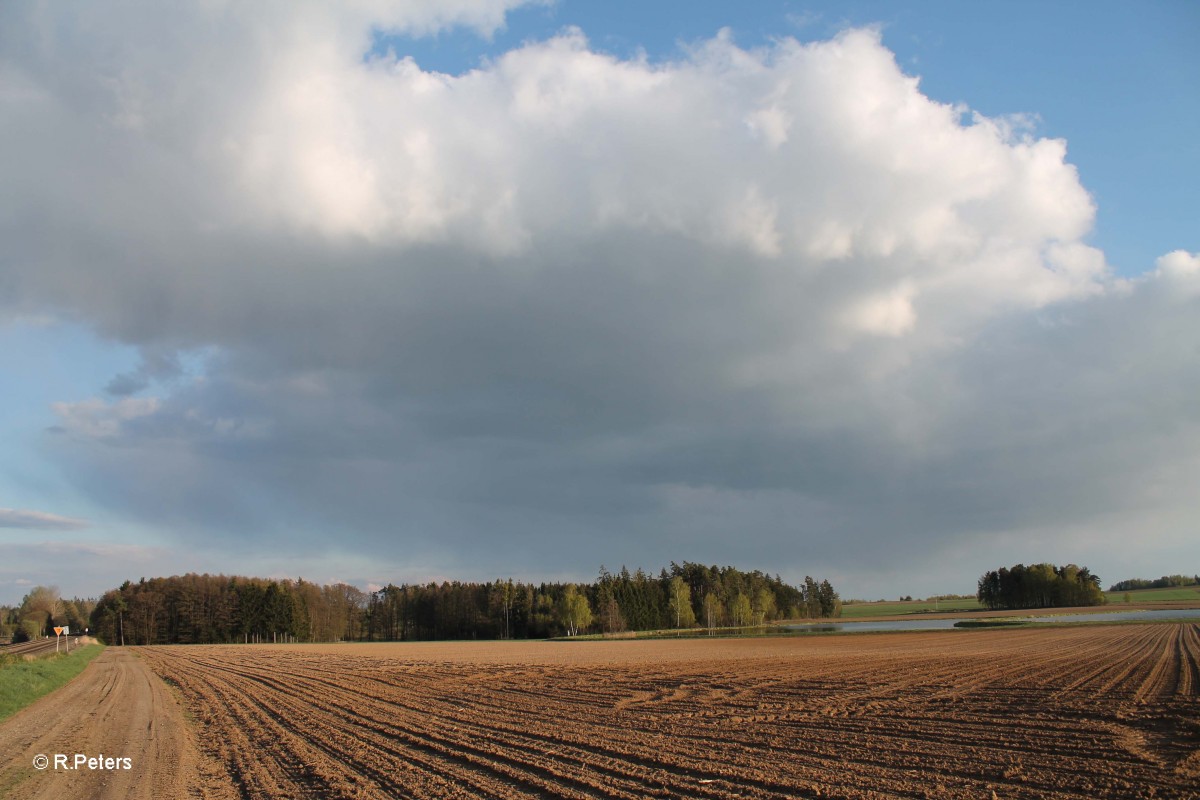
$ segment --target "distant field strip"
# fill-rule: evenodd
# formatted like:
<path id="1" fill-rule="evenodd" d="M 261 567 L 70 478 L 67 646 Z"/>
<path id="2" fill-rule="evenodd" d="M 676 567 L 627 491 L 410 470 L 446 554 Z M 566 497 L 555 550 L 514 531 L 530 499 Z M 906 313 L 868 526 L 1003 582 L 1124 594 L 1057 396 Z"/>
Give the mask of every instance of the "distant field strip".
<path id="1" fill-rule="evenodd" d="M 138 648 L 148 665 L 173 684 L 203 733 L 202 744 L 225 769 L 243 797 L 408 798 L 727 798 L 848 797 L 1055 798 L 1194 797 L 1200 782 L 1200 625 L 1157 625 L 789 639 L 391 645 L 172 647 Z"/>
<path id="2" fill-rule="evenodd" d="M 1179 587 L 1122 591 L 1106 593 L 1110 604 L 1122 604 L 1127 593 L 1132 603 L 1178 602 L 1200 601 L 1200 587 L 1194 586 Z"/>
<path id="3" fill-rule="evenodd" d="M 847 620 L 863 617 L 892 616 L 927 613 L 971 612 L 985 609 L 978 601 L 973 599 L 965 599 L 942 600 L 937 602 L 929 601 L 867 602 L 848 603 L 842 607 L 842 618 Z"/>

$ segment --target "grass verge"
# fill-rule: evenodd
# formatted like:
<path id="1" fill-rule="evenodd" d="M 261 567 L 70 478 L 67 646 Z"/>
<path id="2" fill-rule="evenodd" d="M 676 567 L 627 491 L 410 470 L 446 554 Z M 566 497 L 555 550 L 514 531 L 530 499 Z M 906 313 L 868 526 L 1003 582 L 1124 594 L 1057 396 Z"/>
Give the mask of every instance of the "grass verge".
<path id="1" fill-rule="evenodd" d="M 580 634 L 572 637 L 566 636 L 552 637 L 547 641 L 615 641 L 641 639 L 723 638 L 754 637 L 781 635 L 781 630 L 774 626 L 723 627 L 710 630 L 706 628 L 664 629 L 633 631 L 626 631 L 615 634 L 598 633 L 592 634 Z"/>
<path id="2" fill-rule="evenodd" d="M 41 697 L 59 688 L 81 673 L 88 663 L 104 649 L 103 645 L 89 644 L 71 653 L 45 657 L 30 661 L 19 660 L 0 664 L 0 722 Z"/>

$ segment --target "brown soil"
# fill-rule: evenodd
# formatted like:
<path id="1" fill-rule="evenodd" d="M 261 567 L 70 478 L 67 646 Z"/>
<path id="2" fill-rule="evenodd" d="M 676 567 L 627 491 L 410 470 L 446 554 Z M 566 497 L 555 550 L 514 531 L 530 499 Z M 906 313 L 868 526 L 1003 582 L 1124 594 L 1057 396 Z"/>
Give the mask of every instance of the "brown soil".
<path id="1" fill-rule="evenodd" d="M 132 653 L 111 647 L 92 661 L 78 678 L 0 724 L 0 796 L 9 800 L 59 800 L 156 800 L 180 798 L 210 798 L 217 800 L 235 797 L 227 777 L 220 773 L 217 765 L 200 754 L 179 707 L 165 684 Z M 89 769 L 85 763 L 80 769 L 54 769 L 54 755 L 64 754 L 72 767 L 76 755 L 130 759 L 129 769 Z M 40 754 L 50 759 L 50 768 L 35 770 L 34 757 Z"/>
<path id="2" fill-rule="evenodd" d="M 140 648 L 145 661 L 172 684 L 199 728 L 202 753 L 220 763 L 242 798 L 396 798 L 773 798 L 1186 798 L 1200 797 L 1200 626 L 1185 623 L 1080 628 L 959 631 L 842 637 L 651 641 L 174 647 Z"/>

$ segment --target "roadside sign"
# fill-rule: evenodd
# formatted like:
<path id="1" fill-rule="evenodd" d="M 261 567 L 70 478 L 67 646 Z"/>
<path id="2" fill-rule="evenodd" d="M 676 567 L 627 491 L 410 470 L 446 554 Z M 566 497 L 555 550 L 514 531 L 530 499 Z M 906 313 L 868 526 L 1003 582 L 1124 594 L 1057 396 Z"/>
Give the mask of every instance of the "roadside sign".
<path id="1" fill-rule="evenodd" d="M 54 627 L 53 629 L 55 632 L 56 636 L 61 636 L 63 633 L 65 629 L 62 627 Z"/>

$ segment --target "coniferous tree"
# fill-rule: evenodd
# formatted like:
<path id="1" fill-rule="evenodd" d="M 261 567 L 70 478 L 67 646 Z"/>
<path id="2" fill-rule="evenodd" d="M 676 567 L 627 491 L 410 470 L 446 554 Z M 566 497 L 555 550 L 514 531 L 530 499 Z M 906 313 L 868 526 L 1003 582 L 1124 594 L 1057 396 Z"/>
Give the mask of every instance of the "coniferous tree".
<path id="1" fill-rule="evenodd" d="M 1100 579 L 1087 568 L 1070 564 L 1060 567 L 1045 563 L 1028 566 L 1022 564 L 987 572 L 979 579 L 976 597 L 988 609 L 1026 609 L 1055 607 L 1100 605 L 1107 601 L 1100 589 Z"/>

